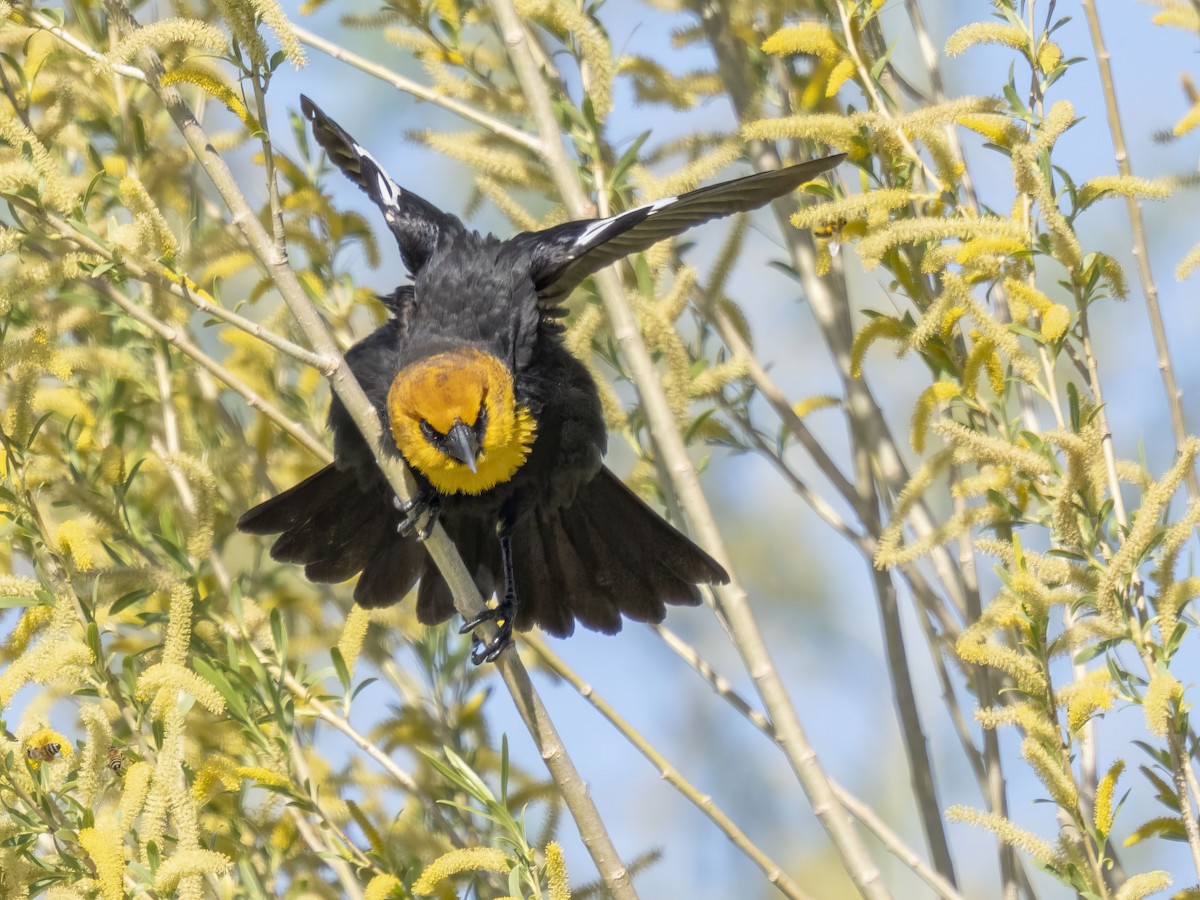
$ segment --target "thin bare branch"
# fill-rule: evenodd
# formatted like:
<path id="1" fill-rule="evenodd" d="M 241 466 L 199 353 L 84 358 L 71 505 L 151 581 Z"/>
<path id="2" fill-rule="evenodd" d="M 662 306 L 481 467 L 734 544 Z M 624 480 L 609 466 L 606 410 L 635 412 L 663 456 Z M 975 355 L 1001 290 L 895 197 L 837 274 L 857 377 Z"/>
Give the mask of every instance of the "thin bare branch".
<path id="1" fill-rule="evenodd" d="M 286 260 L 280 256 L 274 242 L 254 214 L 233 175 L 176 89 L 161 83 L 163 68 L 154 50 L 144 49 L 147 81 L 175 123 L 202 169 L 209 176 L 255 256 L 274 282 L 311 344 L 321 356 L 339 360 L 330 378 L 332 387 L 366 440 L 392 489 L 404 500 L 413 494 L 413 479 L 402 462 L 380 450 L 381 427 L 377 413 L 348 368 L 332 335 Z M 584 783 L 567 752 L 516 653 L 506 653 L 497 664 L 519 712 L 558 787 L 602 878 L 616 898 L 635 898 L 627 869 L 623 866 Z M 440 523 L 424 545 L 451 589 L 458 611 L 470 619 L 486 609 L 473 581 Z M 106 8 L 122 31 L 138 27 L 122 0 L 108 0 Z"/>
<path id="2" fill-rule="evenodd" d="M 1168 341 L 1150 261 L 1144 221 L 1139 199 L 1126 193 L 1125 200 L 1133 240 L 1132 249 L 1144 297 L 1157 357 L 1157 362 L 1170 412 L 1176 448 L 1182 447 L 1188 436 L 1188 428 L 1182 402 L 1182 391 L 1175 376 Z M 1112 72 L 1110 57 L 1105 44 L 1095 0 L 1082 0 L 1101 82 L 1110 133 L 1112 137 L 1116 163 L 1120 175 L 1132 175 Z M 1189 467 L 1185 477 L 1189 495 L 1193 499 L 1200 497 L 1200 484 L 1194 467 Z"/>
<path id="3" fill-rule="evenodd" d="M 436 91 L 340 46 L 294 23 L 293 29 L 299 39 L 310 46 L 381 80 L 401 91 L 417 98 L 437 105 L 459 116 L 525 148 L 538 155 L 542 154 L 542 142 L 537 138 L 454 98 L 443 96 Z"/>

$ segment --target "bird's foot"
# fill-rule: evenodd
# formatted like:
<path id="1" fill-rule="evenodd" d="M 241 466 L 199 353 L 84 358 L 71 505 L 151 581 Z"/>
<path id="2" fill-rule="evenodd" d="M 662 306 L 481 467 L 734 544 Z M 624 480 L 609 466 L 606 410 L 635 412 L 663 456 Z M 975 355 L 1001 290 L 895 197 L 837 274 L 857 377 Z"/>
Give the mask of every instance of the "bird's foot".
<path id="1" fill-rule="evenodd" d="M 399 524 L 397 530 L 403 536 L 415 535 L 417 541 L 424 543 L 429 537 L 441 514 L 441 496 L 434 491 L 419 492 L 409 501 L 402 501 L 398 496 L 393 498 L 393 505 L 404 517 Z"/>
<path id="2" fill-rule="evenodd" d="M 477 666 L 485 662 L 494 662 L 513 642 L 513 624 L 516 606 L 514 597 L 509 595 L 494 608 L 490 608 L 465 623 L 459 630 L 460 635 L 472 632 L 480 625 L 486 622 L 493 622 L 497 628 L 497 634 L 489 641 L 485 642 L 476 635 L 472 635 L 472 646 L 471 659 L 473 664 Z"/>

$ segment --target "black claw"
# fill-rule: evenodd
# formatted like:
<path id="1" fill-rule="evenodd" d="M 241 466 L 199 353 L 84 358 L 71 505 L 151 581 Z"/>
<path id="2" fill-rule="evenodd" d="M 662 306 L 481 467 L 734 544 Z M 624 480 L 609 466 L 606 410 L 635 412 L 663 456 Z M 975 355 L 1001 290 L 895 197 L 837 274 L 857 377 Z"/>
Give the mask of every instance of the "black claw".
<path id="1" fill-rule="evenodd" d="M 473 664 L 478 666 L 486 662 L 494 662 L 513 642 L 513 617 L 515 610 L 515 604 L 513 598 L 507 598 L 495 608 L 490 608 L 463 624 L 459 631 L 460 635 L 471 632 L 485 622 L 493 622 L 497 627 L 497 634 L 486 643 L 477 636 L 473 636 L 471 659 Z"/>
<path id="2" fill-rule="evenodd" d="M 397 527 L 397 532 L 404 536 L 415 535 L 417 542 L 424 542 L 429 538 L 441 512 L 441 496 L 433 491 L 426 493 L 419 493 L 410 500 L 404 502 L 398 497 L 393 498 L 393 506 L 404 515 Z"/>

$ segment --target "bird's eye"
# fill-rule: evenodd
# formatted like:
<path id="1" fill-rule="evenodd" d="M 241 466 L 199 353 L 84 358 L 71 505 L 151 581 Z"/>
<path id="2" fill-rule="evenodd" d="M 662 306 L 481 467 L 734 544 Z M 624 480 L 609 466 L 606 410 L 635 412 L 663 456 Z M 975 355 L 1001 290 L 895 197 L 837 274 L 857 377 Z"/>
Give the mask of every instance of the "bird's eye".
<path id="1" fill-rule="evenodd" d="M 431 443 L 434 443 L 441 435 L 431 426 L 427 420 L 422 419 L 419 424 L 420 429 L 425 439 Z"/>

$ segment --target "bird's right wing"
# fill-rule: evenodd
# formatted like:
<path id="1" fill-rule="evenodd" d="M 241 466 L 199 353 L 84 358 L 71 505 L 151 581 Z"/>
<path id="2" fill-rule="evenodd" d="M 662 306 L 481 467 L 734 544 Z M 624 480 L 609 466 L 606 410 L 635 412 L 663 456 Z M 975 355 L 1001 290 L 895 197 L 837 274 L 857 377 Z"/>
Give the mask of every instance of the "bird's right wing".
<path id="1" fill-rule="evenodd" d="M 659 241 L 676 236 L 695 226 L 713 219 L 755 209 L 789 193 L 805 182 L 832 168 L 844 159 L 844 153 L 700 188 L 679 196 L 662 199 L 604 219 L 573 221 L 541 231 L 519 235 L 513 242 L 522 244 L 532 259 L 532 275 L 541 304 L 559 303 L 586 278 L 608 265 L 631 254 L 643 251 Z"/>
<path id="2" fill-rule="evenodd" d="M 413 277 L 424 266 L 436 246 L 439 235 L 448 231 L 461 231 L 464 227 L 458 218 L 440 210 L 419 196 L 398 186 L 375 159 L 343 129 L 306 96 L 301 95 L 301 110 L 312 125 L 314 135 L 333 163 L 378 206 L 397 241 L 404 263 Z"/>

